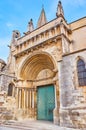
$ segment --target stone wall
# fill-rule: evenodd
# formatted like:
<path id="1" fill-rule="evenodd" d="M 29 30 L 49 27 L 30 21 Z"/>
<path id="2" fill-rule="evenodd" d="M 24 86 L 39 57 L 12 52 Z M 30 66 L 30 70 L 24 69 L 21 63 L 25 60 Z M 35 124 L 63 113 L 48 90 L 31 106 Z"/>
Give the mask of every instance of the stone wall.
<path id="1" fill-rule="evenodd" d="M 12 97 L 8 97 L 8 87 L 11 82 L 12 84 L 13 78 L 13 77 L 9 75 L 2 73 L 0 75 L 0 121 L 14 119 L 15 117 L 15 108 L 16 106 L 15 99 L 12 95 Z"/>
<path id="2" fill-rule="evenodd" d="M 76 69 L 77 61 L 78 57 L 80 57 L 86 61 L 86 51 L 82 51 L 84 52 L 80 52 L 70 55 L 63 56 L 63 60 L 58 63 L 59 71 L 59 78 L 60 100 L 60 125 L 70 127 L 80 127 L 78 128 L 86 127 L 86 122 L 85 124 L 86 118 L 86 86 L 82 87 L 78 86 L 78 85 L 77 81 L 78 83 L 76 72 L 77 74 L 77 67 Z"/>
<path id="3" fill-rule="evenodd" d="M 14 78 L 13 77 L 6 74 L 0 74 L 0 90 L 2 91 L 6 91 L 7 93 L 8 89 L 8 86 L 12 81 Z"/>

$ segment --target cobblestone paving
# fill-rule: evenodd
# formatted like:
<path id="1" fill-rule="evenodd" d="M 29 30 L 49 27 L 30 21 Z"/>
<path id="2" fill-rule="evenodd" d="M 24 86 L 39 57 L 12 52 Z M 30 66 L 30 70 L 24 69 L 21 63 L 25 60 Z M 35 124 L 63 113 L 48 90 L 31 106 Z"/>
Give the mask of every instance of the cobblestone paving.
<path id="1" fill-rule="evenodd" d="M 54 124 L 50 122 L 40 121 L 33 121 L 28 120 L 21 122 L 17 122 L 11 121 L 1 125 L 0 128 L 0 130 L 78 130 L 80 129 L 76 129 L 70 128 L 60 127 L 56 125 L 54 125 Z"/>

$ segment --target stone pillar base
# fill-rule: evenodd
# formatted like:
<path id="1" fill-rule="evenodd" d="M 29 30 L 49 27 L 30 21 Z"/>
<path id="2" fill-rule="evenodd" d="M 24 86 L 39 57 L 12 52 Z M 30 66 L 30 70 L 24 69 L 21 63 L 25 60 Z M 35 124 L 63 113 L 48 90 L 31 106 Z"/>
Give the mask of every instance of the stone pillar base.
<path id="1" fill-rule="evenodd" d="M 35 110 L 33 109 L 20 109 L 16 110 L 15 114 L 16 112 L 15 116 L 16 114 L 16 119 L 19 120 L 27 119 L 31 119 L 35 120 L 36 118 L 35 114 Z"/>

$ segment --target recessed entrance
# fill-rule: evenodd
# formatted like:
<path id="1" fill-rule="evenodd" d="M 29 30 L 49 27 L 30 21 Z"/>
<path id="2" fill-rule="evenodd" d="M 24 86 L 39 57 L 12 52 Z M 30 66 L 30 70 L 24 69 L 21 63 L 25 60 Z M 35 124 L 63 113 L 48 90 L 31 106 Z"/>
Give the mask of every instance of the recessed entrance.
<path id="1" fill-rule="evenodd" d="M 57 116 L 58 115 L 59 115 L 59 107 L 58 108 L 54 108 L 57 107 L 57 103 L 59 102 L 59 95 L 56 94 L 58 93 L 59 94 L 58 90 L 58 84 L 56 80 L 56 77 L 58 77 L 57 72 L 57 63 L 54 59 L 49 53 L 45 52 L 35 52 L 29 56 L 24 60 L 22 65 L 18 68 L 20 68 L 18 74 L 19 78 L 23 80 L 24 81 L 18 80 L 20 81 L 16 83 L 19 85 L 18 92 L 19 96 L 18 97 L 18 106 L 20 111 L 20 107 L 25 114 L 24 117 L 26 116 L 27 117 L 40 120 L 44 120 L 57 122 L 59 120 Z M 21 89 L 21 86 L 25 86 L 26 87 L 22 87 Z M 54 83 L 55 85 L 55 86 L 53 85 Z M 58 96 L 58 98 L 57 100 L 57 96 Z M 22 103 L 22 107 L 21 105 Z"/>
<path id="2" fill-rule="evenodd" d="M 54 86 L 53 85 L 49 85 L 47 86 L 42 86 L 38 87 L 37 102 L 37 119 L 40 120 L 46 120 L 53 121 L 53 111 L 55 107 L 55 97 Z"/>

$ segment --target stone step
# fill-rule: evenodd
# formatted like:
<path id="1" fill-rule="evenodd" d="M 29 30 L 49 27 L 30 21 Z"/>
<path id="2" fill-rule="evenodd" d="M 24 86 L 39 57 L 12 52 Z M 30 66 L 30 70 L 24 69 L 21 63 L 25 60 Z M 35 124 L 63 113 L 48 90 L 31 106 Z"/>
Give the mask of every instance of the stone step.
<path id="1" fill-rule="evenodd" d="M 13 128 L 13 130 L 15 129 L 24 130 L 78 130 L 80 129 L 75 129 L 71 128 L 61 127 L 53 124 L 53 123 L 46 121 L 31 121 L 27 120 L 29 121 L 18 122 L 14 121 L 16 122 L 12 121 L 9 121 L 2 125 L 5 127 L 9 128 Z"/>
<path id="2" fill-rule="evenodd" d="M 25 126 L 21 126 L 13 125 L 12 126 L 8 125 L 4 125 L 5 128 L 11 128 L 14 130 L 14 129 L 21 130 L 37 130 L 35 127 L 35 129 L 29 126 L 30 127 Z M 7 129 L 7 130 L 8 130 L 9 129 Z"/>
<path id="3" fill-rule="evenodd" d="M 1 112 L 0 115 L 0 121 L 5 120 L 9 120 L 13 118 L 13 113 L 12 113 L 8 111 L 4 111 L 6 112 Z"/>

